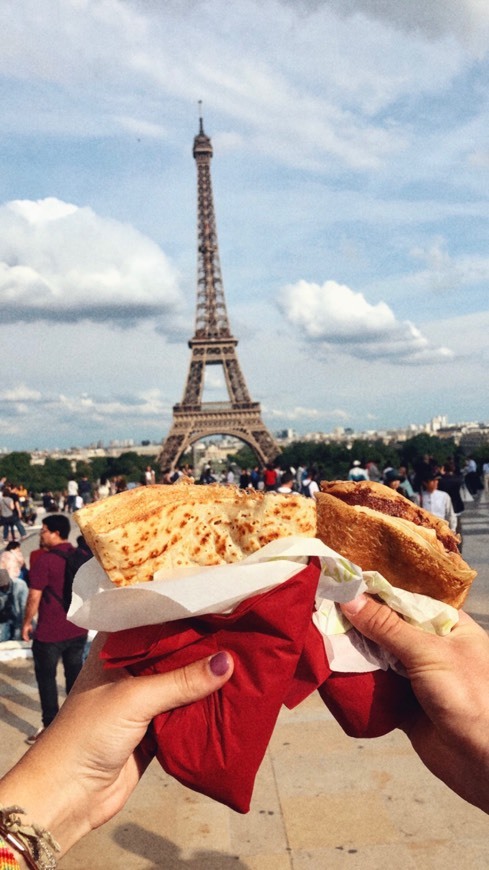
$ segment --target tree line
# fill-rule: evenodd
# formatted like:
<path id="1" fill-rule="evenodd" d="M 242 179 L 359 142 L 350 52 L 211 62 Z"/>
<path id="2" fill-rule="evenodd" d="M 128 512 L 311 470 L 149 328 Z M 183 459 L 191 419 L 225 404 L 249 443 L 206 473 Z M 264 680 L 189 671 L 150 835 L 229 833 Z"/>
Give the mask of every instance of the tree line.
<path id="1" fill-rule="evenodd" d="M 18 451 L 0 456 L 0 478 L 5 478 L 13 484 L 23 484 L 31 494 L 35 498 L 46 492 L 65 492 L 69 478 L 79 480 L 85 475 L 95 485 L 103 478 L 124 477 L 127 482 L 144 483 L 144 472 L 148 465 L 157 470 L 156 456 L 142 456 L 133 451 L 126 452 L 117 457 L 94 457 L 89 460 L 73 462 L 67 458 L 55 459 L 47 457 L 43 465 L 37 464 L 31 465 L 31 453 Z"/>
<path id="2" fill-rule="evenodd" d="M 346 479 L 351 464 L 356 458 L 363 464 L 373 459 L 380 468 L 406 466 L 410 469 L 426 454 L 433 457 L 441 466 L 450 457 L 462 467 L 468 454 L 451 439 L 444 439 L 421 433 L 401 443 L 386 444 L 380 440 L 357 439 L 349 446 L 342 443 L 328 443 L 296 442 L 284 448 L 277 458 L 277 465 L 283 468 L 304 466 L 317 468 L 320 475 L 325 479 Z M 127 482 L 144 483 L 144 472 L 148 465 L 155 470 L 157 482 L 160 474 L 155 456 L 142 456 L 134 451 L 126 452 L 117 457 L 96 457 L 74 463 L 67 458 L 55 459 L 47 457 L 43 465 L 31 464 L 31 453 L 18 451 L 0 456 L 0 478 L 5 478 L 13 484 L 23 484 L 35 498 L 45 492 L 64 492 L 70 478 L 80 479 L 85 475 L 95 485 L 104 478 L 124 477 Z M 256 457 L 249 448 L 243 447 L 239 452 L 227 455 L 228 464 L 241 468 L 251 468 L 257 465 Z M 484 444 L 470 452 L 480 467 L 489 459 L 489 444 Z M 191 454 L 182 457 L 181 464 L 191 461 Z M 198 479 L 200 470 L 196 468 L 195 473 Z"/>
<path id="3" fill-rule="evenodd" d="M 369 461 L 375 461 L 380 469 L 390 466 L 397 468 L 405 465 L 410 471 L 425 454 L 434 458 L 440 466 L 450 458 L 462 468 L 469 454 L 474 457 L 480 469 L 483 462 L 489 461 L 489 443 L 484 444 L 468 453 L 451 438 L 443 439 L 425 433 L 421 433 L 403 442 L 385 444 L 382 440 L 372 440 L 358 439 L 349 445 L 342 443 L 329 443 L 295 442 L 285 447 L 277 458 L 277 462 L 282 468 L 303 466 L 316 468 L 320 476 L 327 480 L 346 479 L 353 460 L 359 460 L 364 466 Z M 257 462 L 249 448 L 245 448 L 230 458 L 232 462 L 240 467 L 254 467 Z"/>

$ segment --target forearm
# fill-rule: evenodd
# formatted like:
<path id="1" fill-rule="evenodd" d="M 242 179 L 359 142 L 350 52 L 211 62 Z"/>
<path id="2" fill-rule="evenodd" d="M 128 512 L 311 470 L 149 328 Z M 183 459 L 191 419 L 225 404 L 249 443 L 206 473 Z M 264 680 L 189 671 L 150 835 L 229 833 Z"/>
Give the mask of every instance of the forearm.
<path id="1" fill-rule="evenodd" d="M 29 634 L 32 621 L 37 615 L 39 607 L 40 598 L 42 593 L 35 590 L 30 589 L 28 596 L 24 613 L 22 632 L 23 640 L 29 640 Z"/>
<path id="2" fill-rule="evenodd" d="M 83 836 L 90 830 L 88 815 L 85 810 L 84 795 L 79 784 L 72 781 L 62 769 L 69 770 L 69 765 L 64 765 L 62 752 L 60 746 L 42 747 L 40 740 L 0 781 L 0 805 L 4 807 L 16 805 L 25 810 L 25 815 L 21 817 L 22 824 L 34 824 L 49 831 L 60 847 L 59 858 Z"/>

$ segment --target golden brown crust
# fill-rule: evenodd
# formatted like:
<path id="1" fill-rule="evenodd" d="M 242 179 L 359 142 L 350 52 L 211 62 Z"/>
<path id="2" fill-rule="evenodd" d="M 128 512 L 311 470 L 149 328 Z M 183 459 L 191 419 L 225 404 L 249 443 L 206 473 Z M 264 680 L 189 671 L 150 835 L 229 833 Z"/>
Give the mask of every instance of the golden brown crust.
<path id="1" fill-rule="evenodd" d="M 129 585 L 150 580 L 158 569 L 197 565 L 214 565 L 241 560 L 276 538 L 292 535 L 314 537 L 316 529 L 315 503 L 297 494 L 285 495 L 241 490 L 235 487 L 214 485 L 178 485 L 155 485 L 140 487 L 86 506 L 75 513 L 74 517 L 94 554 L 115 585 Z"/>
<path id="2" fill-rule="evenodd" d="M 447 551 L 458 553 L 459 536 L 455 534 L 444 520 L 433 515 L 412 502 L 403 495 L 389 487 L 379 483 L 366 481 L 355 482 L 341 481 L 323 481 L 320 485 L 321 491 L 332 495 L 351 505 L 362 505 L 379 511 L 383 514 L 400 517 L 409 520 L 419 526 L 434 529 L 438 538 L 442 543 Z"/>
<path id="3" fill-rule="evenodd" d="M 394 586 L 430 596 L 458 607 L 462 606 L 476 573 L 467 565 L 458 552 L 447 552 L 433 530 L 424 525 L 420 526 L 400 517 L 384 515 L 369 507 L 346 504 L 342 499 L 322 490 L 316 495 L 317 517 L 317 536 L 326 544 L 365 570 L 376 570 Z"/>

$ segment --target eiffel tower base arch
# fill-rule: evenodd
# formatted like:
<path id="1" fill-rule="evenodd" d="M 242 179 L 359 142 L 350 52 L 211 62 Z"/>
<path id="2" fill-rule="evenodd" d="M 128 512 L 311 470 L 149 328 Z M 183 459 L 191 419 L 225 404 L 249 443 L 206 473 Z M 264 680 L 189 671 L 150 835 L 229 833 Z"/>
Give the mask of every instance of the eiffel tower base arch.
<path id="1" fill-rule="evenodd" d="M 174 468 L 183 454 L 197 441 L 213 435 L 227 435 L 235 437 L 248 445 L 255 454 L 260 463 L 264 465 L 275 460 L 280 450 L 261 418 L 259 403 L 249 403 L 248 408 L 233 409 L 225 410 L 220 404 L 218 408 L 207 407 L 190 411 L 175 405 L 173 412 L 173 422 L 167 437 L 163 443 L 158 459 L 158 464 L 162 470 Z"/>

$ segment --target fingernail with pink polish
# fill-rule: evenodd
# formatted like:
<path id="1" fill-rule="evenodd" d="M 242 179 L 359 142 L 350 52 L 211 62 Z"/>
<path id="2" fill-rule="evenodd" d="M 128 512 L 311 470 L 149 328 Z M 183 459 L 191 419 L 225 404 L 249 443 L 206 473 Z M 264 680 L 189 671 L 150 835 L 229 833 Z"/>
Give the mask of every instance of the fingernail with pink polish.
<path id="1" fill-rule="evenodd" d="M 212 673 L 216 676 L 223 676 L 228 670 L 230 666 L 230 659 L 225 651 L 220 651 L 211 658 L 209 663 Z"/>

